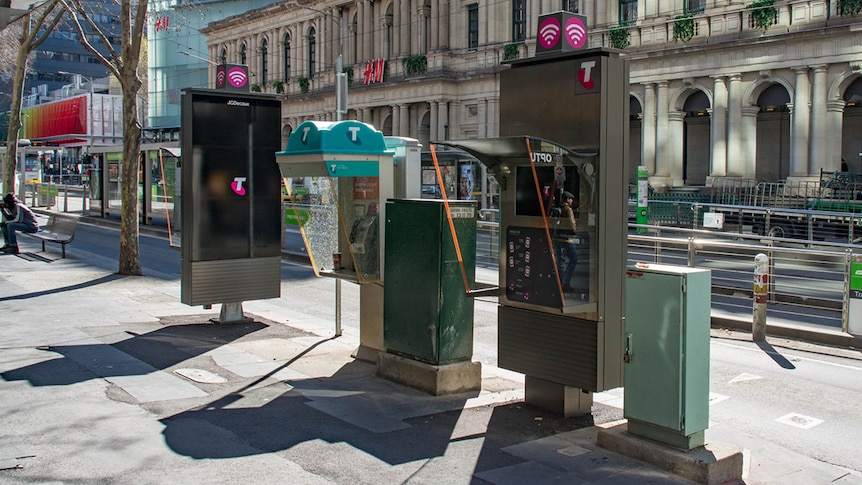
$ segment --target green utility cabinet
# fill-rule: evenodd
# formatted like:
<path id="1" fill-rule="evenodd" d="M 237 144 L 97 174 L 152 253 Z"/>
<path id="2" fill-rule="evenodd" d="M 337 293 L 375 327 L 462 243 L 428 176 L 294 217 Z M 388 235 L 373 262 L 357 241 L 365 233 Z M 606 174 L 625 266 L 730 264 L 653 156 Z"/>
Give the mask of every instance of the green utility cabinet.
<path id="1" fill-rule="evenodd" d="M 468 294 L 443 200 L 397 199 L 386 202 L 386 217 L 384 280 L 384 345 L 387 352 L 434 365 L 438 365 L 471 360 L 473 350 L 473 300 Z M 476 203 L 472 201 L 460 201 L 450 200 L 449 205 L 469 286 L 473 285 L 475 278 L 476 241 Z"/>
<path id="2" fill-rule="evenodd" d="M 628 432 L 683 449 L 690 449 L 704 445 L 704 431 L 708 428 L 711 274 L 709 270 L 654 264 L 640 264 L 626 269 L 626 314 L 624 360 L 624 414 L 628 421 Z"/>

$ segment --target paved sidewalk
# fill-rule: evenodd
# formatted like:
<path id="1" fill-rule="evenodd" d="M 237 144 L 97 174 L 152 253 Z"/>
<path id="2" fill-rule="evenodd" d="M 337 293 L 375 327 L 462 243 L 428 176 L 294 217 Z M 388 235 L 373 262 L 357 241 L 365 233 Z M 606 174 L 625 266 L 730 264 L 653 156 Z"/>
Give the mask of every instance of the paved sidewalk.
<path id="1" fill-rule="evenodd" d="M 377 378 L 374 365 L 352 359 L 359 338 L 347 326 L 341 338 L 332 338 L 332 321 L 291 309 L 285 298 L 244 303 L 244 310 L 255 322 L 226 325 L 212 324 L 208 319 L 218 316 L 218 307 L 208 312 L 179 303 L 179 282 L 149 277 L 123 277 L 93 268 L 72 252 L 62 260 L 57 250 L 41 253 L 37 242 L 22 239 L 22 255 L 0 255 L 0 417 L 0 483 L 133 483 L 137 484 L 260 483 L 475 483 L 656 484 L 688 482 L 647 464 L 608 451 L 596 445 L 597 426 L 614 426 L 622 417 L 621 389 L 597 394 L 591 418 L 564 419 L 524 405 L 522 376 L 484 365 L 482 391 L 438 398 Z M 729 423 L 712 423 L 706 439 L 746 451 L 745 483 L 783 484 L 862 483 L 861 475 L 805 457 L 772 443 L 756 439 Z M 282 289 L 284 294 L 314 290 L 314 280 Z"/>

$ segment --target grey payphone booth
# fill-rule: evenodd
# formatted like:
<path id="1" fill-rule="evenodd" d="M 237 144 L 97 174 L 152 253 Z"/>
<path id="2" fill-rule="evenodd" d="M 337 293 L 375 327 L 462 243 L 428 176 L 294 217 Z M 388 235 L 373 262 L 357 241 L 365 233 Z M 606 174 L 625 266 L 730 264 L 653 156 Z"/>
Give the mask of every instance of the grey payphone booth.
<path id="1" fill-rule="evenodd" d="M 472 154 L 490 168 L 501 187 L 498 365 L 525 374 L 526 402 L 568 415 L 585 414 L 591 411 L 592 393 L 618 387 L 623 384 L 624 293 L 628 136 L 628 66 L 615 51 L 596 49 L 573 54 L 549 55 L 513 63 L 501 76 L 501 139 L 442 141 Z M 576 228 L 571 228 L 562 203 L 569 195 L 573 196 Z M 571 254 L 576 258 L 572 279 L 563 281 Z"/>

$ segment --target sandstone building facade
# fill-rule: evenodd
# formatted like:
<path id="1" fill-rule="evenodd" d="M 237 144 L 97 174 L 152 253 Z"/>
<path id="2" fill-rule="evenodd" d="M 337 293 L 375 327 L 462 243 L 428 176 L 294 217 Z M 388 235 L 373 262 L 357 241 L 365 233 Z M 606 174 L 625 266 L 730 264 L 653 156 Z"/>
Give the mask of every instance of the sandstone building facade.
<path id="1" fill-rule="evenodd" d="M 855 11 L 853 0 L 764 0 L 748 4 L 735 0 L 497 0 L 492 2 L 469 0 L 324 0 L 279 2 L 213 23 L 202 29 L 211 61 L 248 64 L 256 89 L 283 95 L 283 135 L 307 119 L 336 120 L 336 59 L 341 56 L 350 81 L 348 118 L 371 123 L 386 134 L 414 137 L 426 146 L 433 140 L 498 136 L 499 73 L 508 67 L 506 61 L 535 55 L 537 15 L 565 9 L 587 16 L 589 47 L 619 48 L 630 61 L 631 179 L 638 164 L 647 166 L 653 186 L 706 185 L 724 179 L 794 180 L 818 177 L 821 170 L 838 170 L 843 158 L 851 171 L 862 172 L 862 13 Z M 524 88 L 541 90 L 541 79 Z M 216 85 L 210 68 L 210 86 Z"/>

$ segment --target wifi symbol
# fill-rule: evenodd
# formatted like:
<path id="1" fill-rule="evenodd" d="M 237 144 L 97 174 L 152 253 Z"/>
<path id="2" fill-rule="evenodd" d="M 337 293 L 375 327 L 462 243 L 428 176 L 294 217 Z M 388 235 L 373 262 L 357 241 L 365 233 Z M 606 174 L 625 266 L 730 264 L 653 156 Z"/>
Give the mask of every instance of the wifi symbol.
<path id="1" fill-rule="evenodd" d="M 217 71 L 216 80 L 216 85 L 220 87 L 220 86 L 224 86 L 226 73 L 225 73 L 224 69 L 220 69 Z"/>
<path id="2" fill-rule="evenodd" d="M 580 48 L 586 43 L 587 37 L 587 31 L 581 19 L 576 17 L 571 17 L 566 23 L 565 31 L 569 45 L 573 48 Z"/>
<path id="3" fill-rule="evenodd" d="M 539 31 L 539 41 L 542 47 L 546 49 L 549 49 L 556 45 L 560 36 L 561 28 L 558 20 L 554 17 L 551 17 L 544 20 L 540 26 Z"/>
<path id="4" fill-rule="evenodd" d="M 228 80 L 231 86 L 235 88 L 240 88 L 244 86 L 247 82 L 248 78 L 247 74 L 243 68 L 239 67 L 234 67 L 229 69 L 227 75 Z"/>

